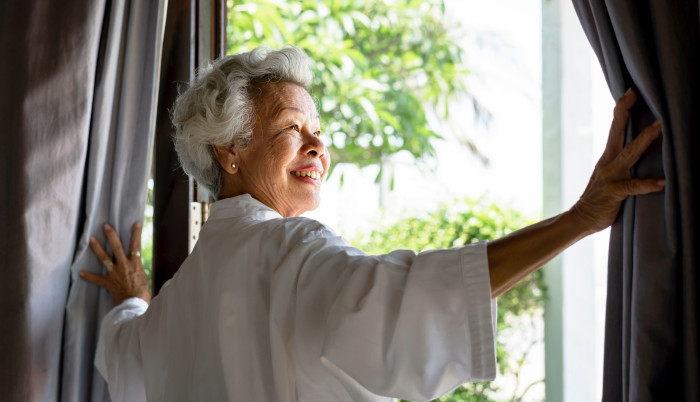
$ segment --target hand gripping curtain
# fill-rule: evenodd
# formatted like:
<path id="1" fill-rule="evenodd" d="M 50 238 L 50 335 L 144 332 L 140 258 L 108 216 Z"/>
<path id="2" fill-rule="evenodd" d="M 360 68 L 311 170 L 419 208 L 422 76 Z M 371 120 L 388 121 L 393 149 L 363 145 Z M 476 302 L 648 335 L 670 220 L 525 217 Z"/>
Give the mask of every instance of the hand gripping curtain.
<path id="1" fill-rule="evenodd" d="M 663 193 L 630 198 L 625 202 L 621 215 L 611 230 L 606 314 L 603 401 L 700 401 L 700 344 L 698 331 L 700 288 L 700 250 L 697 231 L 700 226 L 700 175 L 700 145 L 700 15 L 697 0 L 574 0 L 574 5 L 589 40 L 601 64 L 613 97 L 619 98 L 629 86 L 635 88 L 639 96 L 631 115 L 627 136 L 628 141 L 656 118 L 662 118 L 662 139 L 640 161 L 632 173 L 640 177 L 666 176 L 666 188 Z"/>
<path id="2" fill-rule="evenodd" d="M 0 401 L 109 401 L 106 385 L 92 364 L 101 317 L 114 305 L 109 293 L 79 279 L 78 271 L 105 272 L 87 245 L 91 235 L 104 242 L 102 223 L 112 222 L 124 243 L 129 244 L 132 223 L 142 218 L 151 151 L 166 0 L 148 1 L 112 0 L 37 0 L 0 2 L 0 106 L 3 133 L 0 137 L 0 149 L 3 205 L 0 209 L 0 265 L 4 274 L 0 287 L 2 327 L 0 334 Z"/>

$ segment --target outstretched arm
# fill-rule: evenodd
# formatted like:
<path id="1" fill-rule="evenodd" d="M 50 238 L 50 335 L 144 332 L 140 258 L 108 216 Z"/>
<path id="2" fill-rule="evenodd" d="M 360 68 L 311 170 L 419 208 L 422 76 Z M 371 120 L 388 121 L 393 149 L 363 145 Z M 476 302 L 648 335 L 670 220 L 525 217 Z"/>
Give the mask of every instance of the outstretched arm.
<path id="1" fill-rule="evenodd" d="M 596 165 L 587 187 L 578 202 L 569 210 L 561 214 L 512 233 L 500 239 L 489 243 L 487 248 L 492 296 L 496 297 L 508 290 L 519 281 L 542 266 L 577 241 L 591 234 L 605 229 L 614 222 L 622 203 L 628 196 L 646 194 L 663 190 L 665 184 L 663 178 L 636 179 L 631 177 L 630 169 L 661 132 L 660 120 L 656 122 L 642 131 L 637 138 L 625 146 L 624 142 L 625 130 L 629 117 L 629 111 L 636 101 L 636 93 L 631 89 L 616 102 L 613 120 L 605 151 Z"/>

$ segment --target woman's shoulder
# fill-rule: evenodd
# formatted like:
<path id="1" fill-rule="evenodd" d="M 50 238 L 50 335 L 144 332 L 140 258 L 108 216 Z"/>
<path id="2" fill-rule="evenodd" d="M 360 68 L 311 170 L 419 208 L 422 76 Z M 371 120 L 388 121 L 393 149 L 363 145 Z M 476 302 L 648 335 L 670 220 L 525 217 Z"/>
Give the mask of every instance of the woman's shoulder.
<path id="1" fill-rule="evenodd" d="M 301 217 L 291 217 L 279 219 L 277 223 L 284 227 L 285 232 L 292 242 L 296 239 L 301 242 L 307 242 L 316 239 L 325 239 L 345 243 L 344 239 L 335 233 L 335 231 L 330 227 L 321 222 L 311 218 L 299 216 Z"/>
<path id="2" fill-rule="evenodd" d="M 333 229 L 323 223 L 312 218 L 301 216 L 291 217 L 279 219 L 286 225 L 292 228 L 297 228 L 304 231 L 320 231 L 327 232 L 335 236 Z"/>

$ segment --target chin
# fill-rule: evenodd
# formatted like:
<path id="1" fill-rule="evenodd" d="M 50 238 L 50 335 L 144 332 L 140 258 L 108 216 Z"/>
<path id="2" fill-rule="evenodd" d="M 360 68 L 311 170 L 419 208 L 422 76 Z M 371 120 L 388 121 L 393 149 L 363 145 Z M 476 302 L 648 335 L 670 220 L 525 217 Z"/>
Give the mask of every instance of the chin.
<path id="1" fill-rule="evenodd" d="M 299 215 L 300 215 L 306 212 L 312 211 L 316 209 L 317 209 L 320 204 L 320 197 L 316 196 L 315 196 L 311 199 L 305 200 L 305 201 L 300 209 L 301 211 Z"/>

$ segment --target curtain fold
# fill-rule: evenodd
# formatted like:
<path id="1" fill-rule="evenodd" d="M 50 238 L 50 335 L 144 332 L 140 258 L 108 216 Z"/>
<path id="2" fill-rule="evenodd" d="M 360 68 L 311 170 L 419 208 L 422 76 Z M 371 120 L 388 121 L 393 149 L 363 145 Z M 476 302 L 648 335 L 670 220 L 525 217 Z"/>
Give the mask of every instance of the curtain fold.
<path id="1" fill-rule="evenodd" d="M 158 79 L 166 0 L 151 1 L 109 0 L 82 1 L 36 0 L 0 3 L 0 54 L 4 55 L 0 68 L 0 111 L 5 131 L 0 138 L 0 174 L 3 178 L 0 223 L 6 234 L 0 237 L 0 257 L 4 280 L 0 282 L 1 311 L 4 329 L 0 334 L 0 355 L 6 363 L 0 369 L 0 400 L 109 400 L 105 385 L 92 363 L 100 319 L 113 306 L 109 293 L 79 279 L 78 272 L 85 269 L 101 273 L 102 267 L 87 246 L 91 235 L 103 241 L 102 223 L 112 222 L 126 245 L 130 241 L 131 225 L 142 218 L 154 127 Z"/>
<path id="2" fill-rule="evenodd" d="M 666 176 L 666 189 L 663 193 L 630 198 L 625 202 L 621 215 L 611 231 L 606 314 L 603 401 L 700 400 L 700 340 L 698 332 L 700 289 L 698 279 L 698 237 L 694 230 L 700 223 L 697 207 L 700 178 L 695 172 L 700 167 L 695 156 L 699 150 L 700 120 L 700 104 L 697 94 L 700 89 L 700 16 L 697 1 L 574 0 L 574 5 L 585 32 L 600 62 L 613 96 L 619 98 L 629 86 L 635 88 L 639 94 L 637 105 L 633 108 L 627 132 L 628 142 L 656 118 L 662 118 L 663 136 L 643 157 L 633 170 L 633 174 L 640 177 Z"/>

